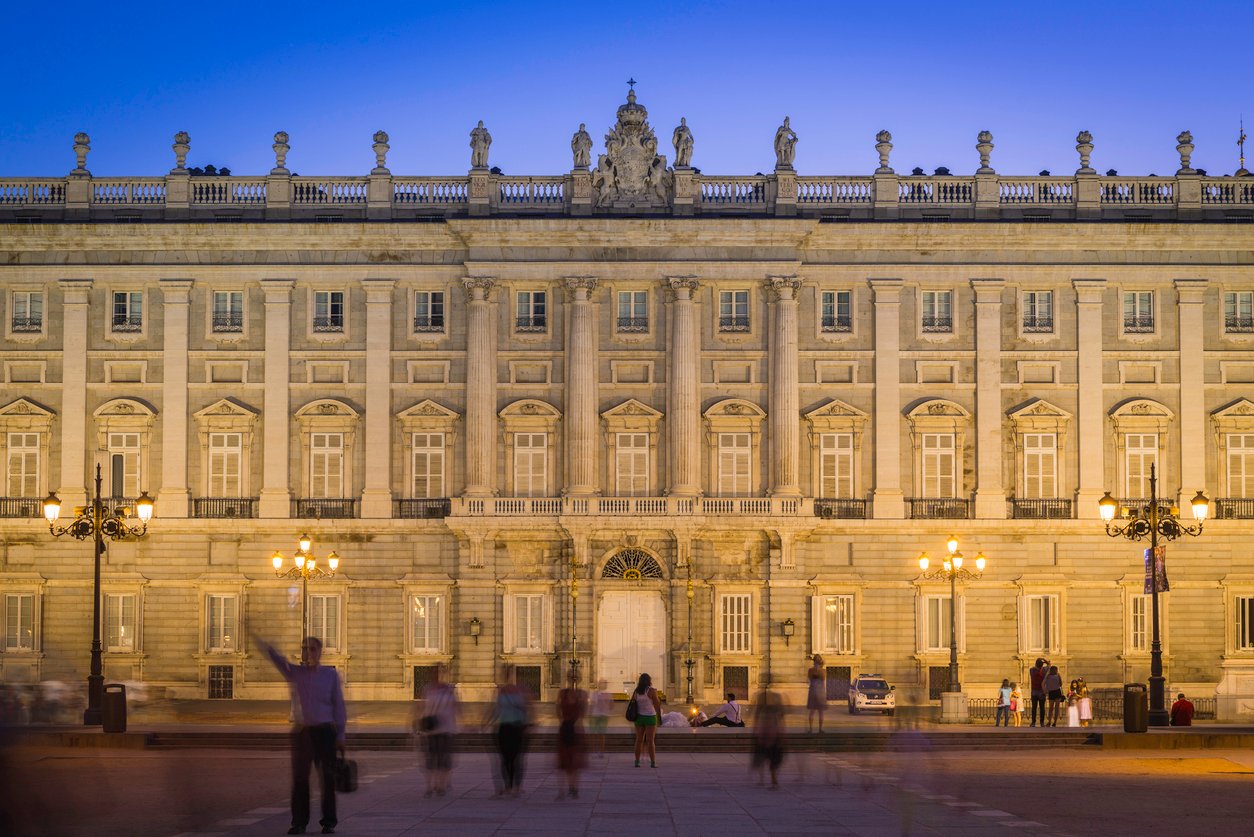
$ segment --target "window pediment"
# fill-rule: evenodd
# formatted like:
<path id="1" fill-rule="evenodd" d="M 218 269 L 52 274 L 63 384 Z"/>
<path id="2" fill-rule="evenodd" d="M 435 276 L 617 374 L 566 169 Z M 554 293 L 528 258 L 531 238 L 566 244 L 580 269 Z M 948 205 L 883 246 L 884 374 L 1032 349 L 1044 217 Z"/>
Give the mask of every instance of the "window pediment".
<path id="1" fill-rule="evenodd" d="M 139 432 L 141 436 L 141 444 L 147 446 L 157 412 L 152 407 L 137 399 L 118 398 L 104 403 L 94 411 L 93 415 L 97 422 L 98 446 L 100 450 L 107 450 L 109 433 L 119 431 Z"/>
<path id="2" fill-rule="evenodd" d="M 1174 416 L 1171 410 L 1161 403 L 1148 399 L 1131 399 L 1116 406 L 1111 412 L 1110 417 L 1117 432 L 1165 432 Z"/>
<path id="3" fill-rule="evenodd" d="M 523 399 L 509 404 L 500 411 L 499 416 L 504 424 L 512 431 L 526 430 L 543 431 L 552 431 L 561 419 L 561 411 L 546 402 L 536 399 Z"/>
<path id="4" fill-rule="evenodd" d="M 251 432 L 258 416 L 259 412 L 232 399 L 224 398 L 192 414 L 203 433 L 212 430 L 222 432 Z"/>
<path id="5" fill-rule="evenodd" d="M 647 431 L 654 431 L 663 417 L 662 413 L 635 399 L 628 400 L 601 413 L 602 420 L 607 427 L 620 431 L 632 430 Z"/>
<path id="6" fill-rule="evenodd" d="M 350 433 L 354 431 L 360 418 L 359 413 L 346 403 L 333 399 L 319 399 L 304 406 L 296 412 L 296 417 L 304 433 L 315 427 L 320 432 L 335 432 Z M 346 437 L 346 442 L 351 441 Z"/>
<path id="7" fill-rule="evenodd" d="M 1212 412 L 1212 419 L 1222 430 L 1254 428 L 1254 403 L 1247 399 L 1241 398 L 1224 407 Z"/>
<path id="8" fill-rule="evenodd" d="M 814 410 L 803 414 L 813 433 L 834 432 L 860 432 L 868 417 L 866 413 L 838 399 L 833 398 Z"/>
<path id="9" fill-rule="evenodd" d="M 1072 415 L 1065 410 L 1043 399 L 1035 399 L 1019 408 L 1009 412 L 1008 417 L 1015 426 L 1018 432 L 1060 432 L 1072 420 Z"/>
<path id="10" fill-rule="evenodd" d="M 425 399 L 401 412 L 396 417 L 406 431 L 418 428 L 437 428 L 449 433 L 453 426 L 460 418 L 460 414 L 429 399 Z"/>
<path id="11" fill-rule="evenodd" d="M 712 433 L 723 432 L 748 432 L 756 434 L 760 432 L 760 426 L 766 415 L 765 411 L 751 402 L 743 399 L 724 399 L 711 406 L 704 414 L 708 431 Z"/>
<path id="12" fill-rule="evenodd" d="M 54 412 L 31 400 L 23 397 L 16 400 L 0 408 L 0 425 L 9 430 L 21 430 L 44 431 L 49 430 L 52 422 L 56 416 Z"/>
<path id="13" fill-rule="evenodd" d="M 943 399 L 931 399 L 919 403 L 906 414 L 914 432 L 958 432 L 966 428 L 971 418 L 970 412 L 957 403 Z"/>

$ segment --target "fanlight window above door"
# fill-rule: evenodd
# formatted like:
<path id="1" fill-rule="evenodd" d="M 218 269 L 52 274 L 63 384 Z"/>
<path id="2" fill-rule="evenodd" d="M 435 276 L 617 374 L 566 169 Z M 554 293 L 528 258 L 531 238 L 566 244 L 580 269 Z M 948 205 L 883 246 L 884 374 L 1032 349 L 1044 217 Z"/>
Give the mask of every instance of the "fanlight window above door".
<path id="1" fill-rule="evenodd" d="M 611 557 L 604 567 L 602 573 L 602 579 L 613 579 L 638 580 L 645 579 L 663 579 L 663 574 L 661 568 L 655 558 L 643 550 L 631 548 L 627 548 L 620 551 Z"/>

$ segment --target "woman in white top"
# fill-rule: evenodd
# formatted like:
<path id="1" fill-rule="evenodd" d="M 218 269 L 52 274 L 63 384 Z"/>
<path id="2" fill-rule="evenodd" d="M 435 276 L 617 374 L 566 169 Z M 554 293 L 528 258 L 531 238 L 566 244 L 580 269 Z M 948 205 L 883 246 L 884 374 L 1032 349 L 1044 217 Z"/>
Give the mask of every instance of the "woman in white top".
<path id="1" fill-rule="evenodd" d="M 651 767 L 656 767 L 656 731 L 661 714 L 660 700 L 656 690 L 652 686 L 650 674 L 642 673 L 630 699 L 635 702 L 636 715 L 634 721 L 635 741 L 634 745 L 635 767 L 639 767 L 642 750 L 646 745 Z"/>

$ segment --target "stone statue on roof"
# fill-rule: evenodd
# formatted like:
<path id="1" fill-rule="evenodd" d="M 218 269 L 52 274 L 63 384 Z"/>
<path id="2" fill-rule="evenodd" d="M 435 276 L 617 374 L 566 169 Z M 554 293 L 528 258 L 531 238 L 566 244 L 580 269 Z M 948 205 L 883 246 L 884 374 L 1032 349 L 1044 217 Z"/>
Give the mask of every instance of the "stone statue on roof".
<path id="1" fill-rule="evenodd" d="M 575 169 L 587 169 L 590 164 L 590 154 L 593 142 L 585 127 L 585 123 L 580 123 L 579 130 L 572 136 L 571 147 L 573 154 L 573 164 Z"/>
<path id="2" fill-rule="evenodd" d="M 785 116 L 783 123 L 778 129 L 775 136 L 774 147 L 777 158 L 776 168 L 792 168 L 795 156 L 795 146 L 798 140 L 797 136 L 790 127 L 790 118 Z"/>
<path id="3" fill-rule="evenodd" d="M 686 118 L 681 118 L 680 125 L 675 128 L 672 140 L 675 151 L 675 167 L 689 167 L 691 163 L 694 141 L 690 130 L 686 124 Z"/>
<path id="4" fill-rule="evenodd" d="M 470 133 L 470 146 L 472 150 L 471 161 L 472 168 L 481 169 L 488 167 L 488 157 L 489 147 L 493 139 L 484 125 L 483 121 L 479 120 L 477 126 Z"/>

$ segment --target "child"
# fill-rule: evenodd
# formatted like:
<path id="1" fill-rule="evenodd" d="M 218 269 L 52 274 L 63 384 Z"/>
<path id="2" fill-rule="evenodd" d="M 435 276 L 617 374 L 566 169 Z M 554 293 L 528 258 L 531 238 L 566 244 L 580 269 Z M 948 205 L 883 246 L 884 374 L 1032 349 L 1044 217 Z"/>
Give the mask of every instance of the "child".
<path id="1" fill-rule="evenodd" d="M 1023 701 L 1022 694 L 1017 684 L 1012 682 L 1011 687 L 1010 711 L 1013 718 L 1015 727 L 1021 727 L 1023 709 Z"/>

